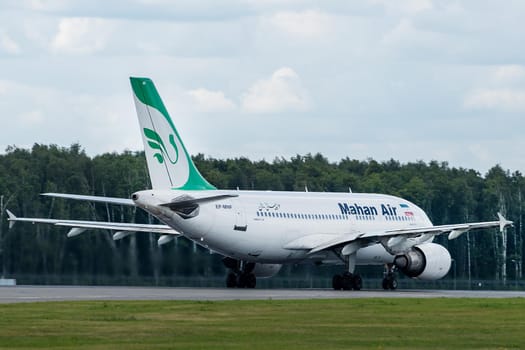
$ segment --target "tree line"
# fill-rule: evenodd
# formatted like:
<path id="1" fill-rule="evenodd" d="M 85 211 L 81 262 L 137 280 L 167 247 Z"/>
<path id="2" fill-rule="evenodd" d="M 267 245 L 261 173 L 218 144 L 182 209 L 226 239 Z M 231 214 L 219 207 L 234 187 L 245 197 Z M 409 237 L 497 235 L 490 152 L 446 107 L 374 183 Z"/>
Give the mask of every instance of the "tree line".
<path id="1" fill-rule="evenodd" d="M 143 152 L 107 153 L 90 158 L 78 143 L 68 147 L 36 144 L 30 149 L 10 147 L 0 157 L 0 251 L 1 275 L 7 277 L 37 276 L 35 280 L 46 282 L 52 276 L 75 276 L 82 279 L 91 276 L 105 276 L 109 280 L 122 277 L 159 279 L 181 276 L 198 276 L 202 277 L 223 276 L 225 272 L 219 257 L 183 238 L 160 247 L 156 245 L 157 236 L 150 234 L 138 233 L 114 242 L 108 231 L 87 232 L 69 240 L 64 236 L 69 229 L 46 225 L 17 224 L 9 230 L 5 211 L 8 207 L 16 216 L 132 222 L 154 222 L 153 218 L 137 208 L 87 203 L 39 196 L 44 192 L 60 192 L 128 198 L 134 191 L 151 188 Z M 339 192 L 361 192 L 384 193 L 402 197 L 415 203 L 425 210 L 434 224 L 443 224 L 495 220 L 498 210 L 515 223 L 502 234 L 495 230 L 464 234 L 458 239 L 449 242 L 445 236 L 438 237 L 437 242 L 446 246 L 454 259 L 454 273 L 459 278 L 473 278 L 504 281 L 522 279 L 523 243 L 522 217 L 523 213 L 522 199 L 525 188 L 525 179 L 519 171 L 511 172 L 496 165 L 485 174 L 469 169 L 451 167 L 445 162 L 412 162 L 404 164 L 394 160 L 379 162 L 372 159 L 357 160 L 348 157 L 333 163 L 321 154 L 297 155 L 289 159 L 277 158 L 270 162 L 265 160 L 253 161 L 246 158 L 217 159 L 198 154 L 193 159 L 198 169 L 209 182 L 222 189 Z M 309 267 L 288 267 L 279 274 L 285 277 L 306 269 L 313 274 L 323 275 L 323 270 Z"/>

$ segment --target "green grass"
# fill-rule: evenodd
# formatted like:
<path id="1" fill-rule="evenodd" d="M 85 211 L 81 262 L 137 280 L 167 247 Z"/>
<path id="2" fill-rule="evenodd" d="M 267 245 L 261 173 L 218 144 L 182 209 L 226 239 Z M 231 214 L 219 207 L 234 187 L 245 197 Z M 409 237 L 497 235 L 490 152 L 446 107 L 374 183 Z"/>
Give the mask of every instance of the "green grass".
<path id="1" fill-rule="evenodd" d="M 0 348 L 19 349 L 41 348 L 86 349 L 221 349 L 346 349 L 350 348 L 383 349 L 431 348 L 436 349 L 514 349 L 525 348 L 525 299 L 349 299 L 345 300 L 238 301 L 204 302 L 170 301 L 131 301 L 55 302 L 8 304 L 0 304 Z"/>

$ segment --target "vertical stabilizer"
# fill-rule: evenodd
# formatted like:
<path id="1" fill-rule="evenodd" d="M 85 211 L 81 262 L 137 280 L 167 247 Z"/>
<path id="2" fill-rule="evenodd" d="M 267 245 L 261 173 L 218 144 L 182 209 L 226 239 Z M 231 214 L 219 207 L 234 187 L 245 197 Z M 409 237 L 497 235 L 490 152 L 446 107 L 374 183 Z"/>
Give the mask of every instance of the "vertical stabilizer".
<path id="1" fill-rule="evenodd" d="M 151 79 L 131 77 L 130 79 L 142 136 L 144 144 L 148 168 L 153 189 L 211 190 L 216 188 L 203 178 L 195 166 L 182 141 L 157 91 Z"/>

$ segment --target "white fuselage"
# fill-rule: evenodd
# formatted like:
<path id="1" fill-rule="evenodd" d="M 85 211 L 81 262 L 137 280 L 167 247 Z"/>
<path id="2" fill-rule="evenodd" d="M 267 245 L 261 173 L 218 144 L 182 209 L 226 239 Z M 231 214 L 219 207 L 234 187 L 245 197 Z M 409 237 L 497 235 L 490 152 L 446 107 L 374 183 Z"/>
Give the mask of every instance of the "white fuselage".
<path id="1" fill-rule="evenodd" d="M 413 203 L 394 196 L 375 194 L 297 192 L 229 191 L 227 190 L 207 191 L 148 190 L 137 192 L 134 196 L 135 204 L 147 211 L 188 238 L 203 246 L 226 256 L 241 260 L 265 263 L 286 263 L 310 259 L 320 262 L 334 262 L 335 256 L 330 252 L 308 255 L 309 249 L 290 248 L 290 243 L 300 242 L 302 238 L 310 242 L 318 238 L 320 242 L 329 238 L 359 232 L 369 232 L 418 227 L 427 227 L 432 225 L 425 212 Z M 181 195 L 197 198 L 221 194 L 234 195 L 234 197 L 199 204 L 198 215 L 184 219 L 169 208 L 158 205 L 171 202 Z M 359 250 L 357 256 L 357 264 L 381 264 L 392 262 L 393 256 L 387 253 L 381 244 L 373 244 Z"/>

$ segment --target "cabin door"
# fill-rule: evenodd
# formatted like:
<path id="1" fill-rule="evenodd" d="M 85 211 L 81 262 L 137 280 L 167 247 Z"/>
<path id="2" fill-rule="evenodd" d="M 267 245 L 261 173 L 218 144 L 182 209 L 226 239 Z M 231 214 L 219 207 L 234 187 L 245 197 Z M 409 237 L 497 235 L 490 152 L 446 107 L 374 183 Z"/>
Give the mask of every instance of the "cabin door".
<path id="1" fill-rule="evenodd" d="M 234 201 L 235 221 L 234 230 L 239 231 L 246 231 L 247 229 L 247 222 L 245 210 L 241 200 L 238 196 Z"/>

